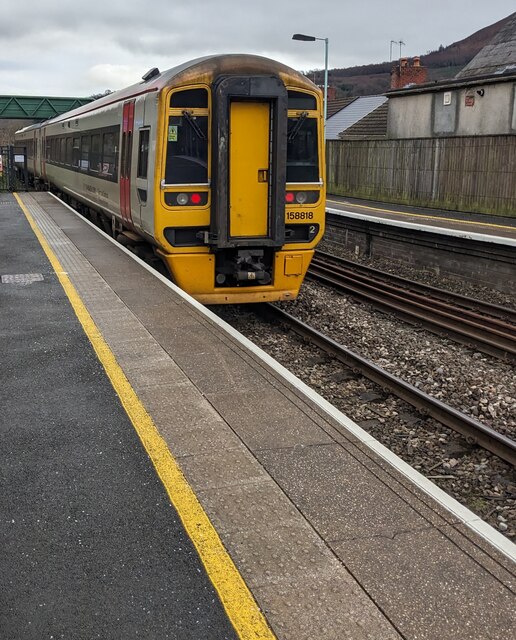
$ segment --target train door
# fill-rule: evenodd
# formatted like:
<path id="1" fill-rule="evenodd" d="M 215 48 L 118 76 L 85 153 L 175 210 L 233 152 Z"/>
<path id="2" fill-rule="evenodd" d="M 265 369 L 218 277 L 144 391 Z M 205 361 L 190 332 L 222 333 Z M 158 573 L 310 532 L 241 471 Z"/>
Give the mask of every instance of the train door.
<path id="1" fill-rule="evenodd" d="M 37 148 L 37 139 L 36 130 L 34 130 L 33 135 L 32 156 L 32 166 L 28 168 L 35 176 L 37 173 L 37 166 L 36 162 Z"/>
<path id="2" fill-rule="evenodd" d="M 286 88 L 280 78 L 264 76 L 223 76 L 215 83 L 213 99 L 213 138 L 212 142 L 213 162 L 212 212 L 210 228 L 210 244 L 219 249 L 235 249 L 247 252 L 253 247 L 258 247 L 256 255 L 261 254 L 264 247 L 277 248 L 285 244 L 285 202 L 287 123 L 288 105 Z"/>
<path id="3" fill-rule="evenodd" d="M 43 127 L 40 138 L 40 157 L 41 175 L 44 180 L 46 180 L 46 131 Z"/>
<path id="4" fill-rule="evenodd" d="M 147 207 L 151 206 L 150 202 L 152 199 L 148 187 L 148 163 L 150 132 L 150 128 L 146 124 L 146 95 L 136 98 L 134 113 L 134 123 L 133 146 L 135 153 L 135 161 L 133 164 L 133 173 L 131 184 L 132 217 L 134 226 L 141 229 L 145 226 L 144 222 L 147 215 Z"/>
<path id="5" fill-rule="evenodd" d="M 124 102 L 123 108 L 122 125 L 121 159 L 120 172 L 120 210 L 123 221 L 129 226 L 132 226 L 131 199 L 131 167 L 133 140 L 134 120 L 135 100 Z"/>
<path id="6" fill-rule="evenodd" d="M 243 237 L 264 237 L 268 236 L 270 169 L 270 132 L 271 106 L 269 102 L 244 101 L 230 102 L 229 145 L 229 235 L 234 238 Z"/>

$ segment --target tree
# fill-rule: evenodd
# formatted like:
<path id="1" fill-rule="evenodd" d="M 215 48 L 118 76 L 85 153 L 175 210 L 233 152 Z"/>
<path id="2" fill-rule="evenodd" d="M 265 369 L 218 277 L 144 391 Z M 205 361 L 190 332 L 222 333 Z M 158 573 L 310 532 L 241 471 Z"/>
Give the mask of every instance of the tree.
<path id="1" fill-rule="evenodd" d="M 113 93 L 114 93 L 114 91 L 110 89 L 106 89 L 103 93 L 99 93 L 89 96 L 92 100 L 96 100 L 103 97 L 107 96 Z"/>

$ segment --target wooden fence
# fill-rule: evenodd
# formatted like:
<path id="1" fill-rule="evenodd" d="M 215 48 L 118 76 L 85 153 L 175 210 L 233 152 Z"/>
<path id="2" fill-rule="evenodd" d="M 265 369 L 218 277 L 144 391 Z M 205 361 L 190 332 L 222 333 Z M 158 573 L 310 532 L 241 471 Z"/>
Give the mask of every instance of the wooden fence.
<path id="1" fill-rule="evenodd" d="M 327 142 L 327 180 L 329 193 L 374 200 L 512 216 L 516 216 L 516 135 L 500 135 L 496 136 L 456 137 L 388 140 L 340 140 Z"/>

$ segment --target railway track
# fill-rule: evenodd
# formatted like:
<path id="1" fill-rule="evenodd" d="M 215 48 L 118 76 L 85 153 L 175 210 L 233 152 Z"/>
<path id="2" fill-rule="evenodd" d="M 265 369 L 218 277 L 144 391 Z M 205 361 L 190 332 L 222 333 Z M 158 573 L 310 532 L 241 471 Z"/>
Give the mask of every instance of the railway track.
<path id="1" fill-rule="evenodd" d="M 261 304 L 258 311 L 265 317 L 280 322 L 354 371 L 361 374 L 417 409 L 421 413 L 431 417 L 462 435 L 468 440 L 474 442 L 516 467 L 516 441 L 509 438 L 469 416 L 449 406 L 390 373 L 358 354 L 350 350 L 284 311 L 273 305 Z"/>
<path id="2" fill-rule="evenodd" d="M 516 311 L 511 309 L 472 299 L 384 272 L 318 251 L 314 257 L 308 273 L 308 277 L 343 292 L 367 301 L 378 308 L 390 311 L 410 322 L 418 324 L 435 333 L 448 336 L 457 341 L 488 354 L 512 362 L 516 362 Z"/>

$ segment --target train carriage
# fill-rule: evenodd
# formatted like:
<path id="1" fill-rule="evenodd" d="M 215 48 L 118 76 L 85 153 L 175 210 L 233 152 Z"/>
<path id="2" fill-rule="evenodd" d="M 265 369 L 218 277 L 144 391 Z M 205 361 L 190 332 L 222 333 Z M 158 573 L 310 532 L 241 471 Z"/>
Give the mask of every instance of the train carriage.
<path id="1" fill-rule="evenodd" d="M 28 168 L 41 183 L 48 184 L 103 219 L 119 240 L 135 247 L 145 245 L 162 260 L 174 282 L 204 304 L 289 300 L 296 297 L 316 246 L 324 231 L 325 205 L 324 164 L 324 128 L 321 91 L 301 74 L 275 61 L 252 55 L 221 55 L 197 59 L 162 73 L 153 68 L 139 83 L 16 134 L 16 143 L 28 146 Z"/>

